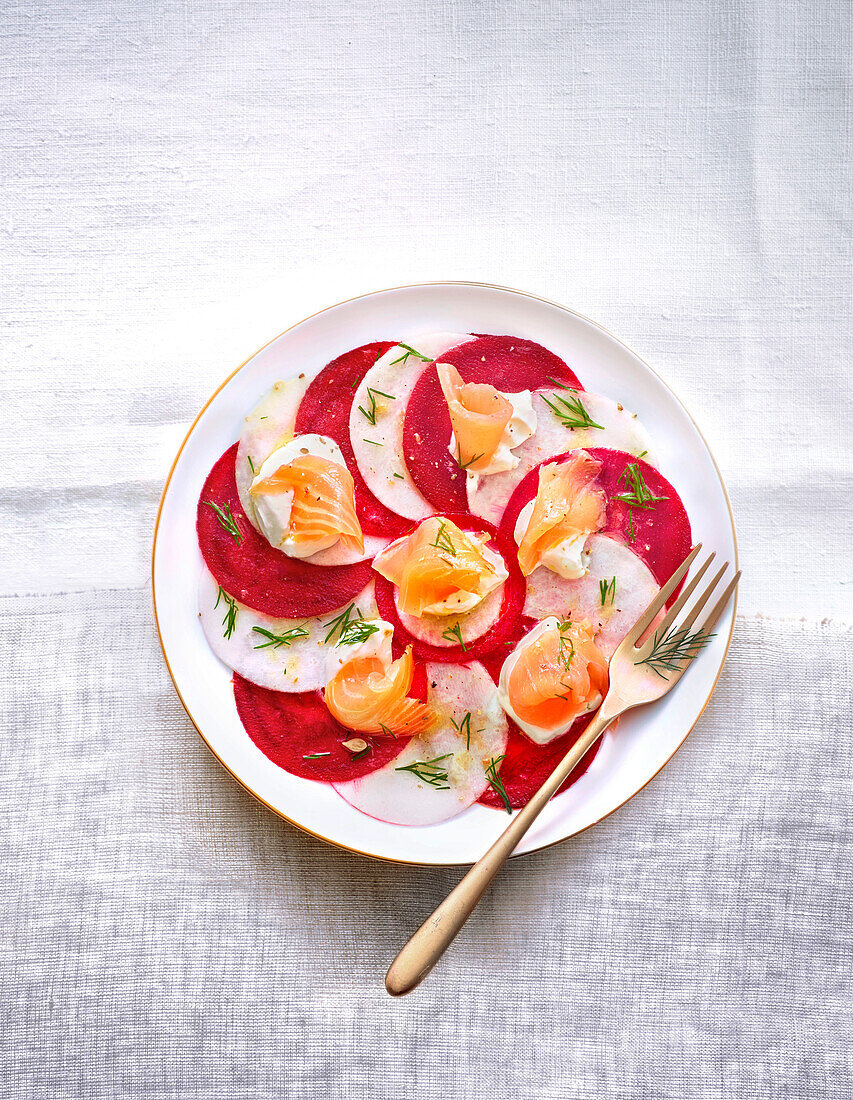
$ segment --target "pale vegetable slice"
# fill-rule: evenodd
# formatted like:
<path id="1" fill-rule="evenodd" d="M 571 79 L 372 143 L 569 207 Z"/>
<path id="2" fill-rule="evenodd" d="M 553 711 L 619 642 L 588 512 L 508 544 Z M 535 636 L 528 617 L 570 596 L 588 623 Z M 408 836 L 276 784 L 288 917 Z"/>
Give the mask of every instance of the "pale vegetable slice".
<path id="1" fill-rule="evenodd" d="M 247 517 L 260 533 L 249 489 L 255 475 L 269 455 L 292 437 L 296 413 L 310 380 L 306 375 L 284 381 L 277 381 L 269 391 L 246 417 L 240 435 L 235 463 L 235 477 L 240 501 Z"/>
<path id="2" fill-rule="evenodd" d="M 292 438 L 297 411 L 310 379 L 303 375 L 297 378 L 277 382 L 245 419 L 239 441 L 235 467 L 235 476 L 240 502 L 249 521 L 263 535 L 262 529 L 257 519 L 249 489 L 255 474 L 269 455 Z M 364 539 L 364 552 L 345 549 L 339 542 L 303 560 L 317 565 L 332 566 L 349 564 L 375 556 L 391 540 L 368 535 Z"/>
<path id="3" fill-rule="evenodd" d="M 431 362 L 451 348 L 474 339 L 469 334 L 436 333 L 412 338 L 406 342 L 418 355 L 398 345 L 388 350 L 366 374 L 356 391 L 350 416 L 350 436 L 358 467 L 367 486 L 376 498 L 395 513 L 410 519 L 422 519 L 435 511 L 418 490 L 407 469 L 403 457 L 403 428 L 406 408 L 410 394 L 422 372 Z M 376 402 L 375 423 L 371 424 L 358 407 L 371 411 Z M 373 401 L 367 390 L 373 390 Z"/>
<path id="4" fill-rule="evenodd" d="M 504 753 L 508 734 L 506 718 L 498 702 L 494 683 L 481 664 L 475 662 L 468 666 L 427 663 L 427 673 L 430 684 L 429 701 L 439 714 L 439 723 L 433 731 L 409 742 L 398 756 L 382 768 L 356 780 L 333 785 L 347 802 L 372 817 L 400 825 L 429 825 L 454 817 L 476 801 L 488 785 L 486 768 Z M 437 761 L 431 770 L 432 775 L 446 773 L 448 777 L 432 784 L 412 772 L 399 769 L 424 762 Z"/>
<path id="5" fill-rule="evenodd" d="M 542 462 L 572 449 L 594 447 L 602 447 L 638 455 L 645 453 L 644 459 L 654 465 L 651 438 L 635 415 L 610 398 L 588 392 L 559 390 L 535 391 L 532 402 L 537 416 L 537 430 L 532 436 L 513 451 L 520 461 L 514 470 L 466 480 L 469 507 L 473 513 L 497 525 L 513 491 L 527 473 Z M 591 420 L 603 426 L 599 428 L 567 428 L 548 405 L 548 401 L 560 408 L 559 398 L 566 400 L 578 398 Z"/>
<path id="6" fill-rule="evenodd" d="M 315 618 L 301 619 L 278 619 L 257 612 L 234 600 L 236 612 L 230 637 L 225 637 L 229 604 L 210 572 L 203 566 L 199 586 L 199 615 L 203 629 L 213 652 L 229 667 L 254 684 L 284 692 L 302 692 L 325 687 L 327 653 L 334 640 L 328 646 L 324 640 L 330 629 L 330 623 L 344 608 Z M 364 617 L 373 619 L 378 617 L 372 581 L 354 601 Z M 278 638 L 290 636 L 289 644 L 269 644 L 273 640 L 259 631 L 267 631 Z"/>
<path id="7" fill-rule="evenodd" d="M 596 634 L 596 642 L 604 655 L 609 658 L 659 590 L 659 585 L 645 563 L 625 544 L 607 536 L 595 534 L 586 543 L 589 556 L 587 575 L 575 580 L 567 580 L 541 565 L 527 579 L 527 594 L 524 609 L 525 614 L 540 620 L 553 615 L 561 619 L 589 620 Z M 611 598 L 612 580 L 615 576 L 615 595 Z M 609 585 L 607 593 L 603 593 L 602 584 Z"/>
<path id="8" fill-rule="evenodd" d="M 489 594 L 471 611 L 464 614 L 443 616 L 425 615 L 420 618 L 401 611 L 397 599 L 398 590 L 395 590 L 395 602 L 399 619 L 408 632 L 419 640 L 438 647 L 459 647 L 458 637 L 448 633 L 458 625 L 465 644 L 471 643 L 487 632 L 494 624 L 500 616 L 503 599 L 503 584 Z"/>

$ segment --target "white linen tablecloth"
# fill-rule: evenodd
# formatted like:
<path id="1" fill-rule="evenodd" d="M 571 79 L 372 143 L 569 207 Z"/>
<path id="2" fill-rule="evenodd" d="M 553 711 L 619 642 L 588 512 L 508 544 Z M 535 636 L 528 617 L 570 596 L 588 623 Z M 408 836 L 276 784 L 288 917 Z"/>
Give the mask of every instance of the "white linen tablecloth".
<path id="1" fill-rule="evenodd" d="M 0 14 L 3 65 L 2 384 L 0 591 L 3 655 L 2 977 L 0 1095 L 11 1098 L 469 1098 L 849 1098 L 853 1093 L 851 1026 L 853 589 L 851 585 L 849 9 L 840 1 L 410 2 L 7 0 Z M 333 850 L 277 820 L 234 783 L 208 754 L 179 706 L 161 658 L 150 612 L 149 549 L 158 496 L 176 448 L 209 392 L 254 349 L 307 312 L 368 289 L 437 278 L 465 278 L 513 285 L 562 301 L 602 322 L 652 363 L 685 401 L 708 437 L 731 491 L 745 575 L 732 654 L 710 707 L 674 761 L 619 813 L 577 839 L 511 865 L 439 970 L 411 999 L 393 1002 L 381 987 L 386 963 L 459 872 L 386 866 Z"/>

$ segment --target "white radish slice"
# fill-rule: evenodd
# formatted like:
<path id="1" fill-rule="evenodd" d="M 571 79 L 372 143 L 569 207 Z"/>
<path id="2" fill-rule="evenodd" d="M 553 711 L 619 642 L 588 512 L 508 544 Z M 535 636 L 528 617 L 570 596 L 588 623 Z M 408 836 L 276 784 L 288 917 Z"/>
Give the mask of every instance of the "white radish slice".
<path id="1" fill-rule="evenodd" d="M 428 663 L 427 668 L 430 684 L 429 700 L 438 712 L 440 721 L 435 730 L 409 742 L 397 757 L 382 768 L 356 780 L 332 785 L 350 805 L 377 819 L 403 825 L 427 825 L 453 818 L 476 801 L 488 785 L 486 766 L 504 753 L 508 734 L 506 718 L 498 702 L 494 683 L 481 664 L 475 662 L 468 666 Z M 447 781 L 432 785 L 411 772 L 398 770 L 421 761 L 428 761 L 447 756 L 435 766 L 447 771 Z M 470 749 L 463 722 L 470 711 Z M 463 727 L 463 733 L 454 728 L 451 719 Z"/>
<path id="2" fill-rule="evenodd" d="M 589 620 L 596 634 L 596 642 L 604 655 L 609 658 L 659 590 L 659 585 L 646 565 L 627 545 L 610 537 L 595 534 L 586 541 L 589 558 L 587 575 L 575 580 L 567 580 L 541 565 L 527 579 L 527 594 L 524 609 L 525 614 L 540 620 L 553 615 L 561 619 Z M 609 582 L 616 577 L 615 599 L 612 603 L 608 594 L 606 605 L 602 606 L 600 582 Z"/>
<path id="3" fill-rule="evenodd" d="M 224 620 L 229 609 L 226 601 L 220 597 L 219 586 L 207 569 L 203 567 L 199 587 L 199 615 L 203 629 L 213 652 L 229 667 L 253 683 L 282 692 L 304 692 L 324 687 L 326 682 L 326 661 L 329 648 L 324 640 L 329 631 L 329 624 L 344 608 L 313 619 L 281 619 L 262 614 L 236 602 L 237 612 L 231 637 L 226 638 Z M 372 581 L 354 601 L 364 618 L 378 618 Z M 306 630 L 309 635 L 292 640 L 289 645 L 264 645 L 270 640 L 255 627 L 280 636 L 293 629 Z"/>
<path id="4" fill-rule="evenodd" d="M 403 457 L 403 429 L 406 408 L 410 394 L 422 372 L 433 361 L 451 348 L 474 339 L 470 334 L 437 333 L 410 338 L 406 343 L 428 359 L 428 363 L 397 345 L 388 350 L 366 374 L 355 393 L 350 416 L 350 437 L 358 466 L 364 480 L 373 495 L 395 513 L 410 519 L 421 519 L 433 514 L 434 509 L 418 490 L 407 469 Z M 390 395 L 393 400 L 376 397 L 379 409 L 373 426 L 359 410 L 359 406 L 370 411 L 372 405 L 368 389 Z"/>
<path id="5" fill-rule="evenodd" d="M 235 467 L 235 475 L 239 498 L 247 517 L 257 530 L 261 531 L 255 515 L 253 503 L 248 491 L 256 473 L 268 456 L 292 435 L 297 410 L 310 380 L 306 375 L 276 382 L 271 389 L 245 418 L 239 441 Z"/>
<path id="6" fill-rule="evenodd" d="M 512 453 L 521 460 L 514 470 L 467 479 L 467 494 L 470 511 L 497 525 L 513 491 L 527 473 L 542 462 L 555 456 L 576 448 L 601 447 L 624 451 L 636 455 L 646 452 L 644 459 L 655 466 L 650 437 L 635 415 L 609 398 L 589 392 L 574 393 L 563 390 L 534 392 L 533 405 L 537 415 L 537 431 Z M 543 399 L 543 395 L 559 406 L 558 397 L 577 396 L 593 421 L 603 428 L 572 429 L 565 427 Z"/>
<path id="7" fill-rule="evenodd" d="M 263 531 L 257 519 L 249 489 L 255 475 L 268 456 L 292 437 L 297 411 L 310 379 L 302 374 L 299 378 L 276 382 L 272 388 L 245 419 L 239 442 L 235 465 L 235 476 L 240 502 L 248 519 L 259 533 Z M 373 557 L 389 543 L 390 539 L 367 535 L 364 538 L 364 552 L 346 549 L 339 542 L 304 559 L 312 564 L 331 566 L 350 564 Z"/>
<path id="8" fill-rule="evenodd" d="M 471 611 L 464 614 L 444 616 L 426 615 L 420 618 L 400 610 L 397 598 L 399 590 L 395 589 L 395 602 L 401 623 L 412 636 L 423 642 L 439 647 L 450 647 L 459 645 L 458 637 L 444 637 L 445 632 L 459 624 L 463 642 L 467 644 L 474 641 L 486 633 L 497 620 L 500 614 L 503 598 L 503 584 L 490 593 Z"/>

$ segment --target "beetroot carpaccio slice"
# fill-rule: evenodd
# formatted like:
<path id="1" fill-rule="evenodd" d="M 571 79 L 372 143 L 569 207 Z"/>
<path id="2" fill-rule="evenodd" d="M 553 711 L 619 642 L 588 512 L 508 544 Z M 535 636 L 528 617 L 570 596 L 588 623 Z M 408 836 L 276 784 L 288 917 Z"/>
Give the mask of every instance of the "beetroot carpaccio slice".
<path id="1" fill-rule="evenodd" d="M 248 521 L 239 501 L 234 473 L 237 444 L 233 444 L 218 460 L 208 476 L 200 495 L 197 512 L 197 532 L 200 549 L 206 563 L 217 582 L 227 593 L 252 609 L 279 618 L 307 618 L 339 609 L 360 593 L 371 579 L 372 571 L 370 560 L 342 566 L 319 566 L 289 557 L 269 544 Z M 237 526 L 240 542 L 222 524 L 217 508 Z"/>
<path id="2" fill-rule="evenodd" d="M 349 421 L 354 394 L 361 380 L 382 354 L 395 345 L 387 341 L 366 344 L 345 353 L 332 361 L 311 381 L 298 408 L 295 423 L 295 434 L 320 434 L 333 438 L 340 448 L 355 484 L 355 500 L 356 510 L 364 533 L 394 538 L 403 534 L 411 523 L 390 510 L 371 493 L 364 481 L 357 464 L 350 440 Z"/>
<path id="3" fill-rule="evenodd" d="M 411 635 L 400 620 L 394 597 L 394 584 L 379 574 L 375 573 L 375 595 L 381 618 L 393 625 L 395 643 L 401 646 L 411 645 L 414 655 L 421 660 L 466 664 L 475 660 L 480 660 L 500 647 L 515 631 L 523 608 L 526 588 L 512 543 L 508 543 L 498 530 L 486 521 L 467 514 L 442 513 L 448 519 L 463 530 L 491 536 L 488 546 L 500 553 L 508 570 L 508 577 L 504 585 L 500 611 L 493 625 L 482 635 L 464 646 L 437 647 Z"/>
<path id="4" fill-rule="evenodd" d="M 467 512 L 466 475 L 448 452 L 452 428 L 435 366 L 429 365 L 418 381 L 409 399 L 404 422 L 404 460 L 419 491 L 439 511 Z M 505 393 L 553 386 L 555 382 L 579 390 L 584 388 L 565 362 L 540 344 L 512 336 L 484 335 L 448 351 L 440 360 L 456 367 L 464 381 L 470 383 L 489 383 Z"/>
<path id="5" fill-rule="evenodd" d="M 399 754 L 410 738 L 371 737 L 369 753 L 356 759 L 342 744 L 347 740 L 365 735 L 351 731 L 336 721 L 326 707 L 322 692 L 282 693 L 256 685 L 235 673 L 233 679 L 234 696 L 239 716 L 251 740 L 275 764 L 296 776 L 329 783 L 358 778 L 383 766 Z"/>
<path id="6" fill-rule="evenodd" d="M 513 721 L 509 719 L 509 735 L 504 758 L 499 765 L 499 774 L 508 798 L 513 809 L 518 809 L 526 805 L 533 794 L 538 790 L 591 721 L 591 715 L 578 719 L 566 734 L 545 745 L 537 745 L 524 735 Z M 574 783 L 589 767 L 601 743 L 600 739 L 584 756 L 557 793 L 561 793 Z M 480 803 L 496 809 L 505 809 L 502 797 L 490 786 L 479 798 Z"/>
<path id="7" fill-rule="evenodd" d="M 600 448 L 586 448 L 588 453 L 603 464 L 594 484 L 605 493 L 607 499 L 605 527 L 599 533 L 619 539 L 644 561 L 660 585 L 664 584 L 691 550 L 691 529 L 688 517 L 678 493 L 656 468 L 626 452 Z M 518 515 L 526 504 L 535 497 L 538 487 L 539 471 L 542 465 L 566 462 L 572 451 L 541 464 L 529 472 L 516 488 L 506 507 L 500 526 L 501 534 L 514 542 L 513 534 Z M 616 498 L 626 493 L 629 487 L 622 477 L 629 464 L 638 464 L 646 485 L 654 496 L 664 498 L 647 508 L 634 507 Z"/>

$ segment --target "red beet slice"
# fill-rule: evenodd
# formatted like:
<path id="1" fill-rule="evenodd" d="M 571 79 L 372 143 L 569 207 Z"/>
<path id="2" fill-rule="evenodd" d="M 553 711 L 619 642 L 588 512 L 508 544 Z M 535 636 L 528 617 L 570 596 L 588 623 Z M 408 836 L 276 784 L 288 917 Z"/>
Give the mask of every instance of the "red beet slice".
<path id="1" fill-rule="evenodd" d="M 435 366 L 428 366 L 418 381 L 409 399 L 404 422 L 404 456 L 407 467 L 419 491 L 439 511 L 467 512 L 466 476 L 448 452 L 451 430 L 450 418 Z M 552 386 L 554 381 L 579 390 L 584 389 L 575 375 L 561 359 L 537 343 L 511 336 L 485 335 L 454 348 L 441 356 L 441 361 L 455 365 L 465 382 L 490 383 L 506 393 Z"/>
<path id="2" fill-rule="evenodd" d="M 240 718 L 249 737 L 260 750 L 277 765 L 293 775 L 328 783 L 354 779 L 379 769 L 399 754 L 410 738 L 371 736 L 369 753 L 357 759 L 342 745 L 345 740 L 366 735 L 353 732 L 338 723 L 328 711 L 321 691 L 301 693 L 282 693 L 258 686 L 236 674 L 233 678 L 234 696 Z M 329 753 L 313 759 L 304 758 L 318 753 Z"/>
<path id="3" fill-rule="evenodd" d="M 216 463 L 208 476 L 200 496 L 197 513 L 197 535 L 204 560 L 219 585 L 230 595 L 254 610 L 276 617 L 297 618 L 316 616 L 341 608 L 361 592 L 371 579 L 372 569 L 369 561 L 340 566 L 324 567 L 291 558 L 274 548 L 250 524 L 240 504 L 235 481 L 234 468 L 237 444 L 233 444 Z M 231 516 L 241 535 L 239 544 L 220 522 L 214 504 Z"/>
<path id="4" fill-rule="evenodd" d="M 411 523 L 390 510 L 371 493 L 364 481 L 357 465 L 350 441 L 349 420 L 355 391 L 367 372 L 384 352 L 394 346 L 393 342 L 374 342 L 346 352 L 328 364 L 311 382 L 303 397 L 296 415 L 295 430 L 297 434 L 315 433 L 330 437 L 338 444 L 355 483 L 355 506 L 364 533 L 394 538 L 401 536 Z"/>
<path id="5" fill-rule="evenodd" d="M 537 745 L 522 733 L 512 720 L 508 718 L 509 732 L 505 756 L 499 767 L 499 773 L 513 810 L 523 807 L 541 786 L 581 734 L 591 719 L 592 715 L 579 718 L 566 734 L 545 745 Z M 601 743 L 600 739 L 589 751 L 572 772 L 558 793 L 564 791 L 588 769 Z M 482 804 L 501 810 L 506 810 L 501 796 L 489 786 L 478 801 Z"/>
<path id="6" fill-rule="evenodd" d="M 600 448 L 587 448 L 588 453 L 603 464 L 596 481 L 597 487 L 603 490 L 607 498 L 606 524 L 600 533 L 619 539 L 644 561 L 659 583 L 664 584 L 689 553 L 691 546 L 691 526 L 686 512 L 677 491 L 654 467 L 626 452 Z M 513 534 L 518 515 L 526 504 L 536 496 L 540 466 L 536 466 L 519 484 L 508 503 L 501 521 L 501 534 L 515 545 Z M 633 462 L 639 466 L 645 482 L 653 495 L 665 498 L 647 508 L 633 508 L 614 497 L 626 493 L 628 487 L 623 479 L 624 470 Z M 566 462 L 571 452 L 542 462 L 542 465 Z"/>
<path id="7" fill-rule="evenodd" d="M 525 593 L 525 582 L 518 566 L 514 543 L 508 542 L 494 526 L 478 517 L 450 513 L 444 516 L 463 530 L 491 534 L 490 547 L 498 551 L 503 558 L 509 574 L 504 586 L 500 612 L 494 624 L 482 636 L 467 644 L 464 650 L 459 646 L 437 647 L 412 636 L 400 620 L 394 598 L 394 585 L 383 576 L 375 573 L 375 591 L 377 604 L 382 618 L 393 625 L 395 643 L 403 646 L 411 645 L 415 656 L 420 659 L 438 662 L 469 663 L 497 650 L 515 630 L 524 605 Z"/>

